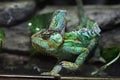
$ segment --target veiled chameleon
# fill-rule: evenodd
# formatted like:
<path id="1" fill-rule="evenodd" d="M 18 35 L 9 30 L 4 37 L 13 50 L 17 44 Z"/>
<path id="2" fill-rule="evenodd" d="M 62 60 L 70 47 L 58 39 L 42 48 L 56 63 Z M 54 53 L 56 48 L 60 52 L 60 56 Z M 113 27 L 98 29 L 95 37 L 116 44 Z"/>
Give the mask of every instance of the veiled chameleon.
<path id="1" fill-rule="evenodd" d="M 79 68 L 84 62 L 86 58 L 89 53 L 90 50 L 92 50 L 98 41 L 99 37 L 100 34 L 99 34 L 101 30 L 100 29 L 97 24 L 88 19 L 83 23 L 83 22 L 72 31 L 68 32 L 65 31 L 67 24 L 66 18 L 67 14 L 66 10 L 59 10 L 55 11 L 51 20 L 50 24 L 48 28 L 44 29 L 37 33 L 32 35 L 32 42 L 33 46 L 39 50 L 40 50 L 41 53 L 45 54 L 49 54 L 59 59 L 60 59 L 61 62 L 55 66 L 54 67 L 50 72 L 45 72 L 41 74 L 44 75 L 48 75 L 59 76 L 58 72 L 59 73 L 61 71 L 62 67 L 67 68 L 65 69 L 75 70 Z M 75 61 L 73 57 L 77 57 L 75 59 Z"/>

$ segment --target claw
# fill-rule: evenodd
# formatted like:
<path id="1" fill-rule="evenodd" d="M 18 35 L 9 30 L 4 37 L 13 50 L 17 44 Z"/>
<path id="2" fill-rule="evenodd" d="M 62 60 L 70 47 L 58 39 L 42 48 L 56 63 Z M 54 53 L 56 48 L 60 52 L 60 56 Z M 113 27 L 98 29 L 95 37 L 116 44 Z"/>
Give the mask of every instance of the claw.
<path id="1" fill-rule="evenodd" d="M 61 66 L 67 69 L 74 70 L 75 70 L 79 67 L 76 63 L 72 63 L 67 61 L 63 61 L 59 64 L 63 65 Z"/>
<path id="2" fill-rule="evenodd" d="M 69 62 L 65 61 L 63 61 L 59 63 L 64 67 L 67 68 L 69 67 Z"/>

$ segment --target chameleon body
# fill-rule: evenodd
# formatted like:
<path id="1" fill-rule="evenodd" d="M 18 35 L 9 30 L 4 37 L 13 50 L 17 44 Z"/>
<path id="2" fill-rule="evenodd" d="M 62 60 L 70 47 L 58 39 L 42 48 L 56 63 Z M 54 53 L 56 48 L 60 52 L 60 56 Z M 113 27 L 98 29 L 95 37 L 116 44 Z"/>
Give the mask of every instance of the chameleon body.
<path id="1" fill-rule="evenodd" d="M 50 24 L 48 28 L 44 29 L 37 33 L 32 35 L 32 42 L 33 46 L 39 50 L 40 50 L 41 53 L 51 55 L 59 59 L 59 64 L 55 65 L 53 69 L 49 72 L 43 72 L 42 75 L 48 75 L 59 76 L 59 73 L 63 67 L 67 69 L 74 70 L 78 69 L 84 62 L 86 58 L 89 53 L 94 47 L 97 43 L 100 35 L 100 29 L 97 24 L 93 22 L 89 20 L 88 19 L 85 26 L 83 25 L 82 24 L 78 26 L 77 27 L 75 30 L 68 32 L 65 31 L 67 21 L 66 20 L 67 13 L 66 10 L 58 10 L 56 11 L 55 11 L 51 20 Z M 80 26 L 82 25 L 82 27 Z"/>
<path id="2" fill-rule="evenodd" d="M 90 51 L 95 47 L 98 42 L 100 35 L 101 30 L 100 29 L 96 23 L 92 21 L 87 17 L 83 8 L 82 1 L 80 0 L 76 0 L 78 4 L 77 3 L 78 10 L 79 15 L 80 25 L 76 26 L 73 30 L 68 32 L 65 30 L 67 25 L 67 19 L 66 21 L 67 11 L 65 10 L 59 10 L 55 11 L 53 15 L 50 23 L 48 27 L 48 28 L 40 30 L 40 31 L 35 34 L 33 34 L 31 38 L 32 38 L 32 42 L 33 46 L 39 50 L 40 50 L 41 53 L 51 55 L 59 59 L 59 63 L 53 67 L 53 69 L 49 72 L 44 72 L 40 75 L 47 75 L 60 76 L 59 73 L 63 67 L 70 70 L 75 70 L 79 68 L 84 62 Z"/>

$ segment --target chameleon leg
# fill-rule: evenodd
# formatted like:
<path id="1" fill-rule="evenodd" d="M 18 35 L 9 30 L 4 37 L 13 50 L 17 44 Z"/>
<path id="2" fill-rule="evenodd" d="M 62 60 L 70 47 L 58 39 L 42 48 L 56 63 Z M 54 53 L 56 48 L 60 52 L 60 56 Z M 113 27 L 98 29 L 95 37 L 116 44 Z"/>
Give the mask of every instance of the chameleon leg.
<path id="1" fill-rule="evenodd" d="M 54 66 L 54 68 L 49 72 L 44 72 L 40 74 L 42 75 L 47 75 L 56 76 L 60 76 L 58 73 L 61 71 L 62 67 L 61 65 L 58 65 Z"/>
<path id="2" fill-rule="evenodd" d="M 87 48 L 77 47 L 77 51 L 79 48 L 79 56 L 77 57 L 74 63 L 73 62 L 63 61 L 61 63 L 62 66 L 67 69 L 74 70 L 78 69 L 80 65 L 82 65 L 84 63 L 85 59 L 87 56 L 89 52 Z M 74 53 L 74 54 L 78 54 L 78 53 Z"/>
<path id="3" fill-rule="evenodd" d="M 44 72 L 40 75 L 47 75 L 56 76 L 60 76 L 58 73 L 61 71 L 62 67 L 66 68 L 67 69 L 74 70 L 78 69 L 79 66 L 82 65 L 85 59 L 88 54 L 88 52 L 89 52 L 87 48 L 77 47 L 75 48 L 71 47 L 67 47 L 67 49 L 65 49 L 71 51 L 73 48 L 76 52 L 72 54 L 80 54 L 77 58 L 74 63 L 66 61 L 62 61 L 59 65 L 54 66 L 54 68 L 49 72 Z M 68 49 L 69 48 L 71 49 Z"/>

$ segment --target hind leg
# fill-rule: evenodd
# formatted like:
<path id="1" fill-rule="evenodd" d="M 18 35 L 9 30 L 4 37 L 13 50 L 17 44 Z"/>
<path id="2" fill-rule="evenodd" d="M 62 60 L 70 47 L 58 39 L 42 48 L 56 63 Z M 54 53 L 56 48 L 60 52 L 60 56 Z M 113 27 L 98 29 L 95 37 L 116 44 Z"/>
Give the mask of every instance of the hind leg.
<path id="1" fill-rule="evenodd" d="M 60 76 L 58 73 L 61 71 L 62 67 L 63 67 L 70 70 L 75 70 L 79 68 L 79 66 L 83 64 L 85 60 L 85 59 L 87 56 L 89 52 L 87 48 L 77 47 L 65 47 L 65 49 L 69 51 L 66 52 L 74 52 L 71 54 L 75 54 L 78 55 L 78 56 L 75 61 L 73 64 L 73 62 L 65 61 L 59 62 L 61 63 L 55 66 L 54 67 L 50 72 L 44 72 L 40 75 L 49 75 L 56 76 Z M 68 50 L 68 48 L 69 48 L 69 49 Z"/>
<path id="2" fill-rule="evenodd" d="M 71 51 L 73 51 L 75 52 L 71 54 L 77 54 L 78 56 L 75 61 L 76 62 L 63 61 L 60 63 L 62 66 L 63 67 L 70 70 L 75 70 L 79 68 L 79 66 L 83 64 L 89 52 L 87 48 L 79 47 L 74 47 L 76 48 L 71 47 L 71 49 L 75 49 Z M 69 51 L 71 50 L 69 49 L 68 49 Z"/>

